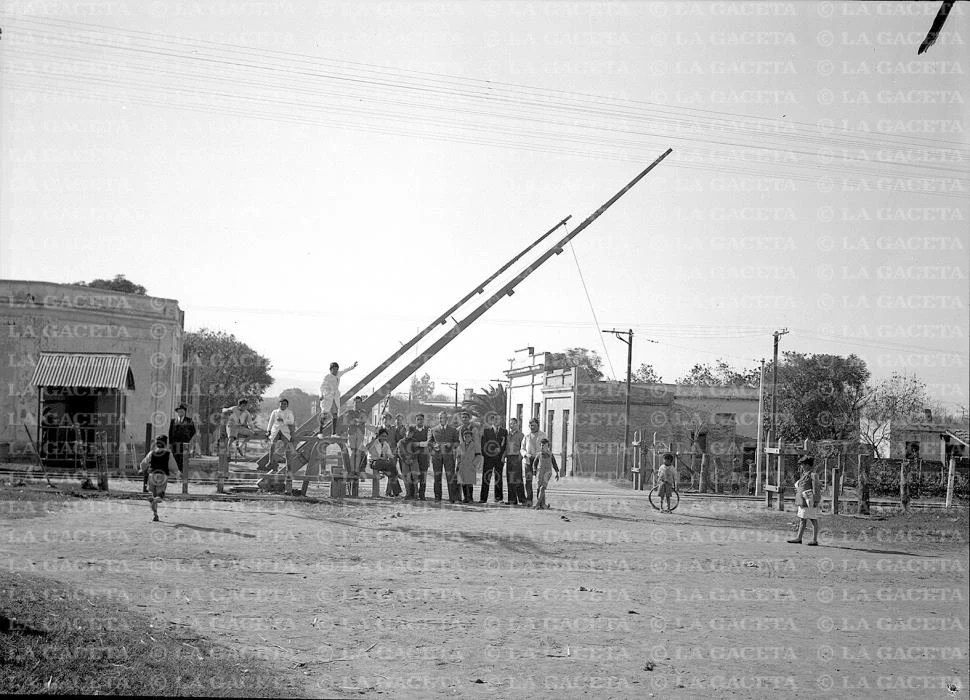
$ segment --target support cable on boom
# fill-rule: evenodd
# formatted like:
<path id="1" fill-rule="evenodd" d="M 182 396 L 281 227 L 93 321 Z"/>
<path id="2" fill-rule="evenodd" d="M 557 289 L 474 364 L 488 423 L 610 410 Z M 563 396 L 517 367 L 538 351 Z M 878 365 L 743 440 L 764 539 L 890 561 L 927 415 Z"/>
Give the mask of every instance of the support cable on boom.
<path id="1" fill-rule="evenodd" d="M 600 325 L 586 284 L 579 261 L 571 240 L 569 245 L 574 258 L 585 295 L 599 336 L 603 345 L 604 353 L 608 364 L 610 368 L 611 375 L 614 379 L 616 376 L 605 340 L 602 334 Z"/>

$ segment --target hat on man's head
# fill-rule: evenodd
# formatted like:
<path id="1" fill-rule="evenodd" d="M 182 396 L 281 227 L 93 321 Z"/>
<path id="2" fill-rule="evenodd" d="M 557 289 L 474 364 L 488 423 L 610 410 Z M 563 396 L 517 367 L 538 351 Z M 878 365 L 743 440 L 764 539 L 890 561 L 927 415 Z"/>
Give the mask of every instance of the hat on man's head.
<path id="1" fill-rule="evenodd" d="M 798 461 L 798 465 L 803 466 L 814 467 L 814 457 L 807 455 L 802 457 Z"/>
<path id="2" fill-rule="evenodd" d="M 186 404 L 182 403 L 180 403 L 176 408 L 176 410 L 187 410 L 187 408 Z"/>

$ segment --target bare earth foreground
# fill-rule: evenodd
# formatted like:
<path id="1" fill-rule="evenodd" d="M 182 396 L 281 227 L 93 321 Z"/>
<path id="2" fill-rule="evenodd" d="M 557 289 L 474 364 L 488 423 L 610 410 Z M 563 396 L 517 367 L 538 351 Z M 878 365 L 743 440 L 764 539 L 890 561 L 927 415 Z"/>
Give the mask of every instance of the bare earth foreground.
<path id="1" fill-rule="evenodd" d="M 32 573 L 117 601 L 118 607 L 149 614 L 161 626 L 183 626 L 229 649 L 255 653 L 305 695 L 351 697 L 387 694 L 396 697 L 578 697 L 760 697 L 777 690 L 794 697 L 968 697 L 968 539 L 966 511 L 935 511 L 879 520 L 825 516 L 820 548 L 786 544 L 794 514 L 771 512 L 749 501 L 685 499 L 676 513 L 666 516 L 651 510 L 643 495 L 575 478 L 552 485 L 550 511 L 486 506 L 408 505 L 390 500 L 307 503 L 286 499 L 222 501 L 165 499 L 159 523 L 151 523 L 148 503 L 133 499 L 100 498 L 70 499 L 51 508 L 42 501 L 6 500 L 13 488 L 0 493 L 0 562 L 7 572 Z"/>

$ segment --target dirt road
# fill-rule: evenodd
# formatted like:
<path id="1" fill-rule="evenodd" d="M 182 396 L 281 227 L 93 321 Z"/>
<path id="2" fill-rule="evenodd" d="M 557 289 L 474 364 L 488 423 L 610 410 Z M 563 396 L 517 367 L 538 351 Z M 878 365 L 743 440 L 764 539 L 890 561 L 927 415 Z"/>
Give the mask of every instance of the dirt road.
<path id="1" fill-rule="evenodd" d="M 255 651 L 291 677 L 300 677 L 309 695 L 423 697 L 473 696 L 646 697 L 657 695 L 752 697 L 779 690 L 799 698 L 876 694 L 895 697 L 967 697 L 968 565 L 966 518 L 941 513 L 870 522 L 826 517 L 820 548 L 785 544 L 794 515 L 769 512 L 751 504 L 685 500 L 674 515 L 654 513 L 639 494 L 589 495 L 581 479 L 555 485 L 549 495 L 554 509 L 540 512 L 499 506 L 414 506 L 386 500 L 315 504 L 278 500 L 227 502 L 165 500 L 161 523 L 151 523 L 148 504 L 135 500 L 87 498 L 30 518 L 5 519 L 0 549 L 5 567 L 51 577 L 116 599 L 119 605 L 148 612 L 164 624 L 185 625 L 235 650 Z"/>

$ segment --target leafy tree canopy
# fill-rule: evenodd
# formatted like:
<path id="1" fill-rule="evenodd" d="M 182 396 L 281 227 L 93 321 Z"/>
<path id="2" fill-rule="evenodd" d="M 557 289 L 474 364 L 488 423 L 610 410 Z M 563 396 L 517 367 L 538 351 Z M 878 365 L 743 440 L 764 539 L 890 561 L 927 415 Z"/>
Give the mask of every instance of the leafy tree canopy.
<path id="1" fill-rule="evenodd" d="M 102 279 L 100 278 L 87 282 L 80 281 L 73 284 L 112 291 L 140 295 L 147 295 L 147 290 L 144 286 L 136 284 L 128 279 L 122 274 L 118 274 L 112 279 Z"/>
<path id="2" fill-rule="evenodd" d="M 434 395 L 435 384 L 431 379 L 429 373 L 424 373 L 421 377 L 413 376 L 411 383 L 411 394 L 412 400 L 419 402 L 426 402 L 431 400 Z"/>
<path id="3" fill-rule="evenodd" d="M 567 348 L 563 353 L 551 353 L 553 368 L 565 368 L 578 367 L 584 369 L 592 381 L 599 381 L 605 376 L 601 368 L 603 363 L 602 359 L 596 351 L 580 347 Z"/>
<path id="4" fill-rule="evenodd" d="M 190 391 L 199 393 L 201 400 L 213 411 L 222 406 L 234 405 L 241 398 L 249 399 L 252 409 L 256 409 L 266 389 L 274 382 L 269 373 L 270 361 L 231 334 L 205 329 L 185 334 L 183 348 L 183 362 L 186 368 Z"/>
<path id="5" fill-rule="evenodd" d="M 643 383 L 658 384 L 663 382 L 662 378 L 655 370 L 651 364 L 642 363 L 638 369 L 633 372 L 632 377 L 633 382 Z"/>
<path id="6" fill-rule="evenodd" d="M 790 351 L 784 353 L 783 360 L 779 363 L 777 397 L 777 437 L 790 441 L 813 440 L 845 440 L 858 438 L 862 409 L 868 396 L 867 384 L 870 373 L 864 361 L 856 355 L 843 356 L 824 354 L 804 354 Z M 766 406 L 770 406 L 770 371 L 766 375 Z"/>
<path id="7" fill-rule="evenodd" d="M 695 364 L 687 374 L 677 380 L 677 384 L 701 386 L 737 386 L 758 387 L 760 378 L 760 368 L 756 367 L 748 369 L 742 369 L 733 367 L 720 358 L 713 363 Z"/>

